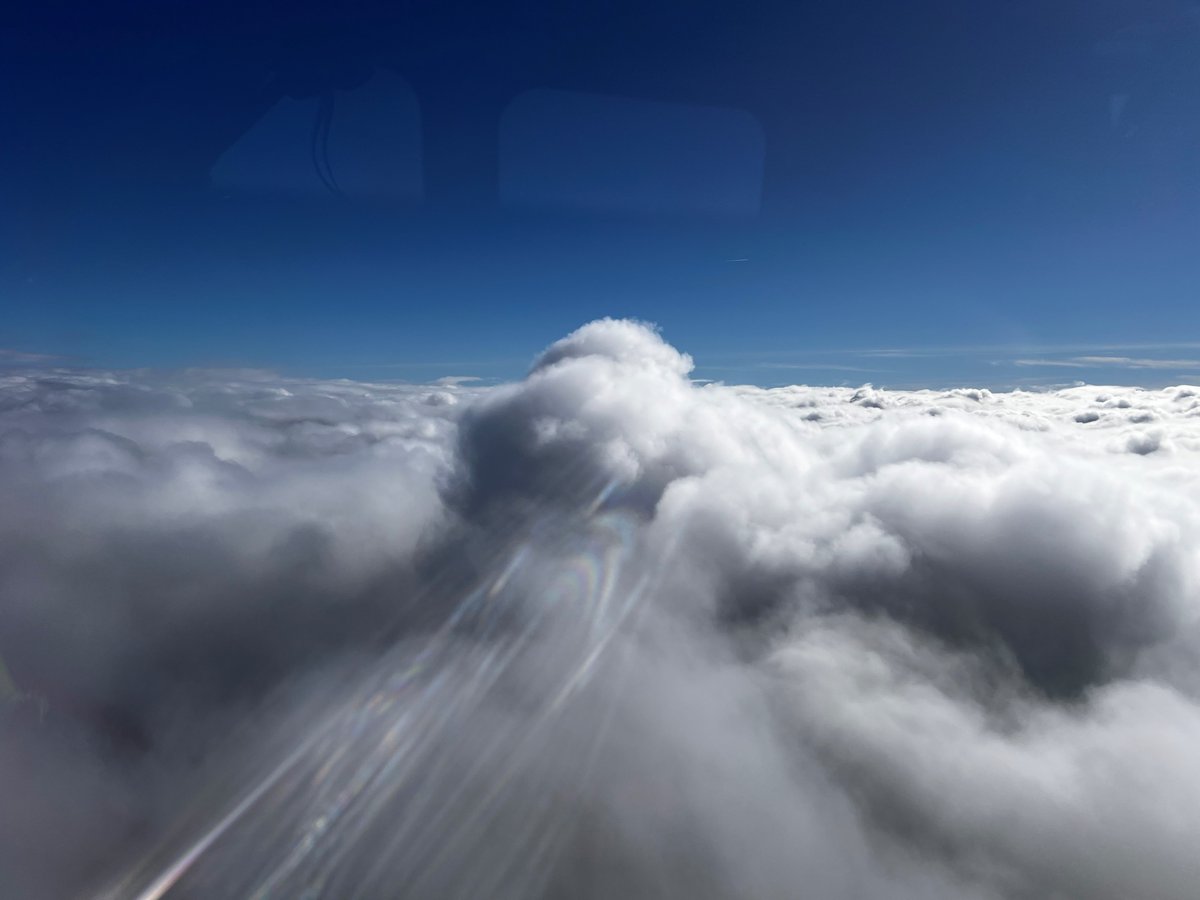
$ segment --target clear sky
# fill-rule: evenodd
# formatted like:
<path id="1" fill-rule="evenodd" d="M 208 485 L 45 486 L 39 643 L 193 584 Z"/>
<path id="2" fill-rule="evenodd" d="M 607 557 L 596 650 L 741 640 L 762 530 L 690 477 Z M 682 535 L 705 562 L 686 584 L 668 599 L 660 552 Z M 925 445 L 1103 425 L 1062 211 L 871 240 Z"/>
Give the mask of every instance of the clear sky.
<path id="1" fill-rule="evenodd" d="M 445 376 L 518 377 L 538 349 L 585 321 L 608 314 L 651 320 L 698 361 L 697 377 L 731 381 L 920 384 L 1164 383 L 1200 379 L 1200 5 L 1154 0 L 963 2 L 517 3 L 241 3 L 105 3 L 45 5 L 5 29 L 0 59 L 11 140 L 4 141 L 0 362 L 114 366 L 257 366 L 295 374 L 421 380 Z"/>

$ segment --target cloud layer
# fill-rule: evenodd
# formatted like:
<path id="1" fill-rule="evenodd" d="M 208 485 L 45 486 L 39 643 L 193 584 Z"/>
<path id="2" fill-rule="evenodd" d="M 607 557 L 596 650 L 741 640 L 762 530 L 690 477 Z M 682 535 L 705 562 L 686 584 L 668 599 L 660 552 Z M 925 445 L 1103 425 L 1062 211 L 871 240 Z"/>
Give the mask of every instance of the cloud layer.
<path id="1" fill-rule="evenodd" d="M 0 377 L 0 650 L 24 699 L 8 701 L 3 739 L 0 893 L 36 897 L 107 883 L 113 896 L 225 896 L 606 897 L 1191 897 L 1199 874 L 1191 836 L 1200 833 L 1200 630 L 1200 390 L 1079 387 L 1052 393 L 700 386 L 689 381 L 692 362 L 638 322 L 600 320 L 547 348 L 521 383 L 488 388 L 291 381 L 256 372 L 108 373 L 39 370 Z"/>

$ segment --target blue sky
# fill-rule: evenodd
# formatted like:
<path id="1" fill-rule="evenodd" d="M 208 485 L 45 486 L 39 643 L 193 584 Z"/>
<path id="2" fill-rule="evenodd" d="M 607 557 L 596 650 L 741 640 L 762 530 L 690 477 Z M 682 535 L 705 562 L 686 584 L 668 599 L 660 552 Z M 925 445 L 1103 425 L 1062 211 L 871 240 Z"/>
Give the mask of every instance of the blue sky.
<path id="1" fill-rule="evenodd" d="M 539 3 L 434 6 L 366 3 L 349 14 L 318 2 L 282 31 L 268 2 L 194 21 L 154 19 L 141 3 L 101 4 L 30 22 L 2 64 L 25 139 L 8 146 L 0 287 L 6 299 L 0 339 L 10 361 L 32 352 L 97 366 L 256 365 L 291 373 L 358 378 L 517 377 L 541 346 L 603 314 L 649 319 L 698 360 L 697 376 L 731 381 L 920 384 L 1157 383 L 1200 379 L 1200 252 L 1200 15 L 1195 4 L 1168 2 L 858 3 L 610 4 L 574 11 Z"/>

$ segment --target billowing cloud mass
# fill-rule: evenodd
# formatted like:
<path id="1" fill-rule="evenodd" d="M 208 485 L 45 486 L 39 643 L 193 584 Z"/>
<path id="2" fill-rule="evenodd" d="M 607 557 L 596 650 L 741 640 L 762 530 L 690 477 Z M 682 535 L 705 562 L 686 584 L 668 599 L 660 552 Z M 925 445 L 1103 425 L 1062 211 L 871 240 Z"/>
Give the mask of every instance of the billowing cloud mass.
<path id="1" fill-rule="evenodd" d="M 734 387 L 690 382 L 691 361 L 638 322 L 594 321 L 545 350 L 522 382 L 484 389 L 462 381 L 429 387 L 289 380 L 258 372 L 109 373 L 43 369 L 0 377 L 0 650 L 10 677 L 0 742 L 0 895 L 39 898 L 85 891 L 109 897 L 315 897 L 1194 898 L 1200 873 L 1200 591 L 1200 388 L 1079 387 L 1050 393 Z"/>

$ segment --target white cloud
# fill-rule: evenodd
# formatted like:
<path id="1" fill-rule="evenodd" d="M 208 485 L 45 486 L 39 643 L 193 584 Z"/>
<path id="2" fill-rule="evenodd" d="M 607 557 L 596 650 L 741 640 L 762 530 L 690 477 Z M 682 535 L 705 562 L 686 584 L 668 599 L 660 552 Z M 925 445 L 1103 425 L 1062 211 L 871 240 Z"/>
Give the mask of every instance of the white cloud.
<path id="1" fill-rule="evenodd" d="M 1079 387 L 1044 393 L 695 385 L 689 359 L 639 323 L 605 320 L 582 328 L 542 353 L 522 383 L 486 388 L 111 373 L 23 374 L 0 379 L 0 640 L 15 678 L 50 694 L 57 728 L 118 746 L 121 763 L 41 728 L 20 732 L 64 789 L 25 790 L 0 814 L 1 846 L 31 846 L 0 866 L 29 897 L 87 880 L 97 859 L 119 858 L 139 826 L 155 832 L 181 815 L 180 834 L 126 884 L 146 886 L 257 782 L 261 789 L 182 876 L 181 894 L 385 895 L 404 883 L 407 896 L 986 897 L 1192 897 L 1200 783 L 1193 751 L 1200 733 L 1200 388 Z M 203 748 L 214 775 L 197 791 L 187 769 Z M 246 730 L 234 750 L 219 744 L 234 722 Z M 69 844 L 48 839 L 69 820 L 76 832 Z"/>
<path id="2" fill-rule="evenodd" d="M 57 355 L 24 351 L 7 348 L 0 348 L 0 365 L 11 366 L 41 365 L 56 362 L 62 362 L 64 358 Z"/>
<path id="3" fill-rule="evenodd" d="M 1021 358 L 1013 361 L 1014 365 L 1026 367 L 1049 367 L 1082 368 L 1087 367 L 1088 364 L 1078 359 L 1055 359 L 1043 358 L 1039 359 L 1029 358 Z"/>
<path id="4" fill-rule="evenodd" d="M 761 368 L 836 371 L 859 372 L 877 372 L 882 370 L 863 367 L 821 362 L 764 362 L 757 365 Z"/>
<path id="5" fill-rule="evenodd" d="M 1153 369 L 1173 369 L 1196 370 L 1200 369 L 1200 360 L 1192 359 L 1135 358 L 1119 356 L 1084 356 L 1075 358 L 1079 363 L 1090 365 L 1111 366 L 1138 369 L 1146 368 Z"/>
<path id="6" fill-rule="evenodd" d="M 1142 357 L 1138 358 L 1123 356 L 1096 356 L 1077 356 L 1066 358 L 1021 358 L 1012 361 L 1015 365 L 1029 367 L 1099 368 L 1106 367 L 1133 369 L 1163 369 L 1187 371 L 1200 370 L 1200 359 L 1166 359 Z"/>

